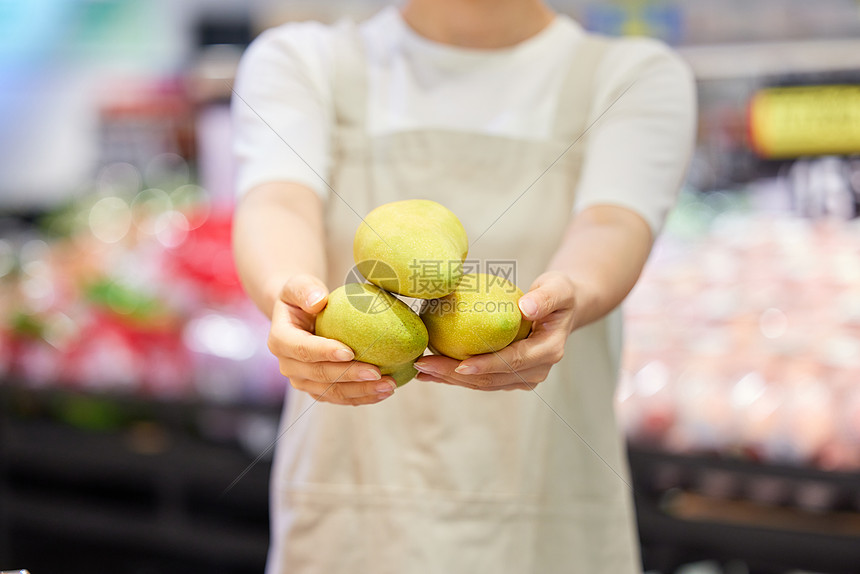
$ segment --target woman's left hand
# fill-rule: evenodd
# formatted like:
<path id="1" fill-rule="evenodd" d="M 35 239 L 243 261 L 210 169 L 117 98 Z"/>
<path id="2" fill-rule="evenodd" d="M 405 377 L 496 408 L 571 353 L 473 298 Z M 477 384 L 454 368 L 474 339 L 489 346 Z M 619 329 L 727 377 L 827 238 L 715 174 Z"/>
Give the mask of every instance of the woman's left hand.
<path id="1" fill-rule="evenodd" d="M 575 284 L 566 274 L 552 271 L 539 276 L 528 291 L 519 301 L 519 307 L 525 317 L 533 321 L 532 332 L 527 338 L 512 344 L 497 352 L 474 356 L 462 361 L 442 356 L 424 356 L 414 365 L 419 371 L 418 380 L 456 385 L 478 390 L 490 391 L 505 390 L 531 390 L 539 383 L 546 379 L 553 365 L 562 359 L 567 338 L 573 329 L 576 309 Z"/>

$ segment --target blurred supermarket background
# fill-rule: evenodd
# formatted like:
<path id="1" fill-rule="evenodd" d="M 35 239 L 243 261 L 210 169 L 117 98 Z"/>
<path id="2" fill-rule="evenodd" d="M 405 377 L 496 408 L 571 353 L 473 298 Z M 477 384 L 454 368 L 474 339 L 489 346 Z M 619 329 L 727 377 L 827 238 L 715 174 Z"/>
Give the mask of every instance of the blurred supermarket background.
<path id="1" fill-rule="evenodd" d="M 290 20 L 364 17 L 383 5 L 379 1 L 287 0 L 0 0 L 0 569 L 27 567 L 36 574 L 48 572 L 262 572 L 267 545 L 268 446 L 274 438 L 285 382 L 265 347 L 266 321 L 244 300 L 232 264 L 229 242 L 232 187 L 229 110 L 230 83 L 244 46 L 261 30 Z M 846 574 L 860 571 L 860 0 L 556 0 L 550 4 L 599 32 L 656 36 L 677 47 L 697 75 L 700 94 L 699 143 L 683 193 L 640 283 L 626 303 L 627 345 L 617 404 L 629 442 L 646 568 L 654 572 L 777 573 L 802 571 Z M 223 491 L 252 461 L 260 460 L 228 494 Z"/>

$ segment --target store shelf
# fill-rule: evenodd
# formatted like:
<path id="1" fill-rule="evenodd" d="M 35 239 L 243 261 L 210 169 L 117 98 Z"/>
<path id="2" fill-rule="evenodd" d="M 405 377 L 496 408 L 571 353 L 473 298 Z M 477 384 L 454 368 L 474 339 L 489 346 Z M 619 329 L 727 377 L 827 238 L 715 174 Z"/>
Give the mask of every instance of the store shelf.
<path id="1" fill-rule="evenodd" d="M 11 416 L 5 407 L 0 430 L 0 565 L 24 566 L 35 572 L 84 572 L 86 564 L 108 564 L 113 572 L 159 571 L 262 572 L 268 545 L 268 480 L 270 461 L 260 459 L 228 493 L 224 491 L 255 459 L 235 446 L 213 444 L 183 429 L 175 422 L 191 417 L 202 406 L 162 405 L 167 420 L 147 422 L 150 435 L 148 440 L 136 435 L 138 422 L 125 430 L 105 432 L 77 429 L 57 420 Z M 36 398 L 47 402 L 52 393 L 35 393 Z M 141 401 L 142 406 L 156 412 L 152 404 Z M 135 402 L 127 398 L 126 407 L 131 409 Z M 8 388 L 1 394 L 8 400 Z M 52 548 L 48 554 L 39 548 Z"/>
<path id="2" fill-rule="evenodd" d="M 752 573 L 778 573 L 801 569 L 830 574 L 857 574 L 860 561 L 860 476 L 798 467 L 766 465 L 748 461 L 704 456 L 688 456 L 648 450 L 632 446 L 630 450 L 631 470 L 633 474 L 640 535 L 647 568 L 671 573 L 679 565 L 696 560 L 743 561 L 749 565 Z M 761 492 L 778 498 L 769 501 L 756 500 L 757 484 L 766 486 Z"/>
<path id="3" fill-rule="evenodd" d="M 860 71 L 860 39 L 834 39 L 785 42 L 751 43 L 687 46 L 677 48 L 680 55 L 691 67 L 697 80 L 759 79 L 765 77 L 799 74 L 814 74 L 824 72 Z"/>
<path id="4" fill-rule="evenodd" d="M 73 503 L 61 498 L 52 499 L 44 495 L 30 496 L 17 494 L 10 502 L 8 511 L 17 528 L 49 535 L 68 535 L 74 533 L 73 538 L 96 540 L 107 547 L 119 545 L 134 545 L 142 548 L 158 548 L 160 553 L 185 558 L 204 557 L 208 560 L 228 564 L 259 563 L 266 553 L 268 542 L 266 536 L 253 529 L 242 530 L 231 527 L 216 527 L 180 519 L 174 520 L 153 519 L 145 513 L 136 515 L 110 507 L 101 508 L 90 504 Z"/>

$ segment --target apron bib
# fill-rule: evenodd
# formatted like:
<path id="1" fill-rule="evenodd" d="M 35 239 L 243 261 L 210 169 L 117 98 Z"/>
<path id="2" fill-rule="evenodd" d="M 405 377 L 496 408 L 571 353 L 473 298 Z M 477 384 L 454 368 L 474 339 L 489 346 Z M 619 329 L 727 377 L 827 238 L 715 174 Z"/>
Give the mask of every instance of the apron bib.
<path id="1" fill-rule="evenodd" d="M 353 408 L 314 402 L 310 396 L 290 389 L 282 420 L 282 430 L 290 427 L 278 443 L 272 479 L 272 543 L 267 570 L 268 574 L 630 574 L 640 571 L 628 476 L 622 441 L 614 419 L 612 399 L 618 370 L 620 330 L 616 313 L 571 335 L 563 358 L 536 392 L 482 392 L 414 380 L 379 405 Z M 433 199 L 449 208 L 463 220 L 471 243 L 469 260 L 516 266 L 516 283 L 525 290 L 545 270 L 570 219 L 586 138 L 559 156 L 584 132 L 590 109 L 593 75 L 607 42 L 590 36 L 579 46 L 563 88 L 554 136 L 547 141 L 527 141 L 473 133 L 425 130 L 370 137 L 365 126 L 366 83 L 362 41 L 355 25 L 345 24 L 337 29 L 334 156 L 331 184 L 335 191 L 326 205 L 328 283 L 331 290 L 342 284 L 353 265 L 352 243 L 360 218 L 382 203 L 411 198 Z"/>

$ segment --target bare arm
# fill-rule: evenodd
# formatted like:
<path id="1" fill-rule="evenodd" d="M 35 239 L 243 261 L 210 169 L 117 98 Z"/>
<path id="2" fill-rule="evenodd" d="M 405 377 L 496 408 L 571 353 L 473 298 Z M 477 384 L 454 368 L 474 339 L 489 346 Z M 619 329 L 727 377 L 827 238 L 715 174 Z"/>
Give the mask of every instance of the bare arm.
<path id="1" fill-rule="evenodd" d="M 292 386 L 309 394 L 317 400 L 348 405 L 373 404 L 391 396 L 396 383 L 389 377 L 381 377 L 377 367 L 354 361 L 354 352 L 344 344 L 313 335 L 315 316 L 325 307 L 328 291 L 323 279 L 326 267 L 322 201 L 311 189 L 294 183 L 276 182 L 259 186 L 251 190 L 242 198 L 235 214 L 233 236 L 234 255 L 240 277 L 250 297 L 271 320 L 268 346 L 279 361 L 281 373 L 289 378 Z"/>
<path id="2" fill-rule="evenodd" d="M 596 205 L 577 215 L 570 223 L 560 246 L 548 267 L 549 272 L 558 272 L 570 279 L 577 295 L 576 308 L 572 330 L 602 318 L 620 304 L 634 286 L 639 277 L 650 252 L 653 240 L 650 227 L 639 215 L 625 208 L 606 205 Z"/>
<path id="3" fill-rule="evenodd" d="M 325 277 L 325 265 L 322 202 L 314 191 L 301 185 L 282 182 L 263 184 L 251 190 L 242 199 L 237 208 L 234 221 L 233 246 L 238 270 L 247 293 L 266 316 L 271 317 L 275 302 L 280 298 L 281 288 L 294 275 L 306 274 L 319 278 Z"/>

